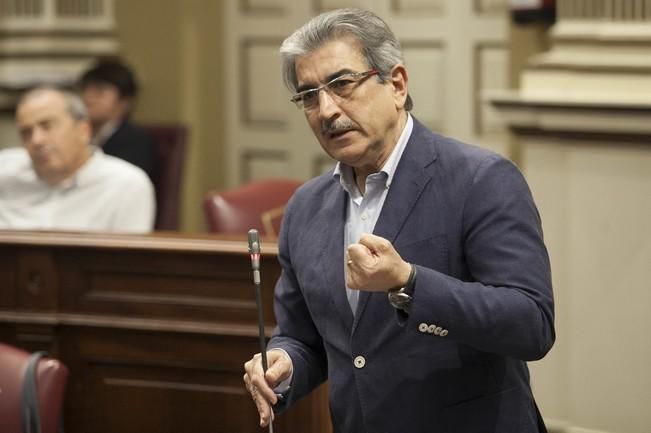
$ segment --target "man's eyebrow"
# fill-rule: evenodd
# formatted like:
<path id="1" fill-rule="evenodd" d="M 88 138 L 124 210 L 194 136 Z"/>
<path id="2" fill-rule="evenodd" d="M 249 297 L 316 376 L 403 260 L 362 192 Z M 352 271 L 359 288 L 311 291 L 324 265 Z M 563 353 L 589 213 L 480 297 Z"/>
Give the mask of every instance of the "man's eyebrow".
<path id="1" fill-rule="evenodd" d="M 344 74 L 354 73 L 354 71 L 348 68 L 343 68 L 327 76 L 326 75 L 325 84 Z M 319 87 L 314 85 L 307 83 L 297 87 L 296 92 L 299 93 L 307 90 L 311 90 Z"/>

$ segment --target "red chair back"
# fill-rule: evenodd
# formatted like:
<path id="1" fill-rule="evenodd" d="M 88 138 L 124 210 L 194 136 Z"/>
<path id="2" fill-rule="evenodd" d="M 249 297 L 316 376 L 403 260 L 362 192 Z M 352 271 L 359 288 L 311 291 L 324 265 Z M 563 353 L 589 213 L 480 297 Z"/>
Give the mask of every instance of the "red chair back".
<path id="1" fill-rule="evenodd" d="M 267 179 L 252 182 L 229 190 L 210 192 L 205 196 L 203 206 L 207 224 L 210 231 L 217 233 L 247 233 L 249 229 L 256 229 L 263 235 L 274 237 L 278 235 L 285 205 L 294 192 L 302 183 L 301 181 L 286 179 Z"/>
<path id="2" fill-rule="evenodd" d="M 179 125 L 143 125 L 145 129 L 154 140 L 154 175 L 153 182 L 155 190 L 157 207 L 154 230 L 162 230 L 173 231 L 179 229 L 179 219 L 180 199 L 183 177 L 183 172 L 186 156 L 188 130 L 184 127 Z"/>
<path id="3" fill-rule="evenodd" d="M 2 433 L 22 433 L 22 415 L 24 411 L 22 404 L 22 389 L 25 376 L 25 371 L 31 354 L 12 346 L 0 343 L 0 424 Z M 36 378 L 38 402 L 40 418 L 41 433 L 54 433 L 58 431 L 63 403 L 65 387 L 68 376 L 68 369 L 60 362 L 51 358 L 42 358 L 38 363 L 36 370 Z"/>

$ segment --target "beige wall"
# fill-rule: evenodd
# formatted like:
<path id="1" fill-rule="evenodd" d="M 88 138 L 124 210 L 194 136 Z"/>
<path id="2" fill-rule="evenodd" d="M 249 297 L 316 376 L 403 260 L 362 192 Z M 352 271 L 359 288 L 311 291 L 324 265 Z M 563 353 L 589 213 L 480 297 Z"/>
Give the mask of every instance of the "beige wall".
<path id="1" fill-rule="evenodd" d="M 223 128 L 225 107 L 223 107 L 223 35 L 222 14 L 223 2 L 198 0 L 171 0 L 167 1 L 149 0 L 115 0 L 117 31 L 121 54 L 132 64 L 140 79 L 142 90 L 135 114 L 135 120 L 150 123 L 183 123 L 190 128 L 189 152 L 185 170 L 185 177 L 182 201 L 181 227 L 183 231 L 195 232 L 204 230 L 203 216 L 201 212 L 201 199 L 206 191 L 223 186 Z"/>
<path id="2" fill-rule="evenodd" d="M 557 341 L 553 349 L 542 361 L 531 363 L 532 383 L 541 409 L 554 433 L 648 433 L 651 425 L 651 374 L 649 367 L 651 356 L 651 341 L 648 331 L 651 326 L 651 292 L 648 281 L 649 264 L 651 259 L 651 202 L 648 198 L 651 190 L 651 149 L 648 145 L 613 141 L 608 143 L 579 140 L 525 137 L 521 139 L 523 166 L 542 216 L 546 243 L 551 256 L 555 296 Z"/>
<path id="3" fill-rule="evenodd" d="M 509 81 L 510 87 L 515 89 L 520 87 L 520 76 L 531 56 L 545 51 L 549 49 L 549 34 L 550 26 L 546 24 L 534 24 L 522 25 L 511 23 L 509 29 Z"/>
<path id="4" fill-rule="evenodd" d="M 599 18 L 591 20 L 587 16 L 579 20 L 568 20 L 554 27 L 551 40 L 538 27 L 512 28 L 510 45 L 513 86 L 521 89 L 517 98 L 509 95 L 512 106 L 502 106 L 502 112 L 511 125 L 521 128 L 513 147 L 513 153 L 528 180 L 542 217 L 546 243 L 551 257 L 555 299 L 557 340 L 553 349 L 543 360 L 530 364 L 534 392 L 551 433 L 647 433 L 651 431 L 651 368 L 651 339 L 647 333 L 651 323 L 651 292 L 648 280 L 651 246 L 651 134 L 649 111 L 620 109 L 651 104 L 649 87 L 627 85 L 638 76 L 648 77 L 651 40 L 648 31 L 650 20 L 633 25 Z M 572 11 L 588 14 L 588 7 L 602 2 L 581 1 L 584 7 L 573 7 Z M 541 51 L 549 41 L 551 50 L 533 60 L 530 55 Z M 621 52 L 626 53 L 624 62 L 615 59 Z M 578 3 L 560 0 L 558 6 Z"/>

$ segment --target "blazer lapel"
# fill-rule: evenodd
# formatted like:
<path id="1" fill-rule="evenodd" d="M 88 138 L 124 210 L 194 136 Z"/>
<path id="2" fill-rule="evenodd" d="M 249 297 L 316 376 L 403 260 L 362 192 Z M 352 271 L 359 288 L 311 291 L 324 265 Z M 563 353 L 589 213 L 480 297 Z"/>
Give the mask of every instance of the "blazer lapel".
<path id="1" fill-rule="evenodd" d="M 414 118 L 414 125 L 411 136 L 408 142 L 398 165 L 373 233 L 394 243 L 406 220 L 433 175 L 425 168 L 435 161 L 436 155 L 433 144 L 434 135 Z M 371 296 L 371 292 L 361 292 L 353 326 L 353 332 Z"/>
<path id="2" fill-rule="evenodd" d="M 318 230 L 326 237 L 322 240 L 325 246 L 322 256 L 317 265 L 321 267 L 322 273 L 325 277 L 325 287 L 330 290 L 335 309 L 343 320 L 347 329 L 352 329 L 353 317 L 345 288 L 344 264 L 344 226 L 346 215 L 347 195 L 337 182 L 333 180 L 333 185 L 328 194 L 324 196 L 323 210 L 313 224 L 313 230 Z M 330 229 L 325 230 L 326 226 Z"/>

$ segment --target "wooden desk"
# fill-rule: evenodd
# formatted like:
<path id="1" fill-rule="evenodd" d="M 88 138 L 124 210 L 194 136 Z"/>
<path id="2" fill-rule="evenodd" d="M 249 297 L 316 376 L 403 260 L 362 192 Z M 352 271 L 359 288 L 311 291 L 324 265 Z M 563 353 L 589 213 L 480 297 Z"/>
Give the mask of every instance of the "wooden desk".
<path id="1" fill-rule="evenodd" d="M 64 362 L 71 370 L 65 405 L 65 427 L 67 433 L 176 433 L 259 432 L 257 412 L 242 383 L 243 363 L 258 350 L 256 306 L 246 238 L 188 237 L 166 234 L 144 236 L 0 231 L 0 340 L 32 351 L 45 349 Z M 275 432 L 331 432 L 325 387 L 276 419 Z M 276 244 L 262 239 L 262 287 L 267 335 L 273 330 L 273 287 L 280 273 Z"/>

